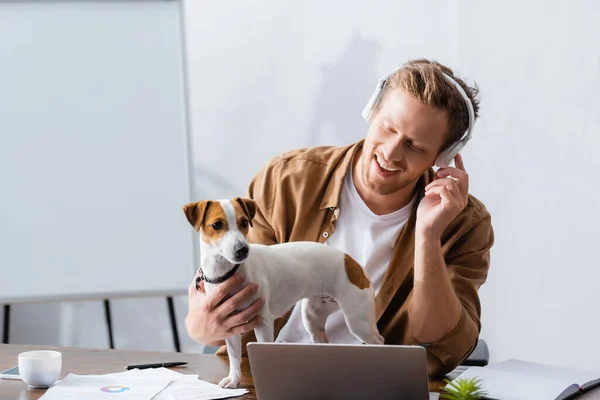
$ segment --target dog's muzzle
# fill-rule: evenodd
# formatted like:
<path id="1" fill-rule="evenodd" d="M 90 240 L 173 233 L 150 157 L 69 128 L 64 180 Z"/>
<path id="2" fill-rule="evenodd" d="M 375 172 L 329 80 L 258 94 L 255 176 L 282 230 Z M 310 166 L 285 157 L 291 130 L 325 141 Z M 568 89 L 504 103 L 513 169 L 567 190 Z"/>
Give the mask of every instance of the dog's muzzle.
<path id="1" fill-rule="evenodd" d="M 249 246 L 244 244 L 239 244 L 234 247 L 234 254 L 235 256 L 237 261 L 242 261 L 248 256 L 249 250 Z"/>

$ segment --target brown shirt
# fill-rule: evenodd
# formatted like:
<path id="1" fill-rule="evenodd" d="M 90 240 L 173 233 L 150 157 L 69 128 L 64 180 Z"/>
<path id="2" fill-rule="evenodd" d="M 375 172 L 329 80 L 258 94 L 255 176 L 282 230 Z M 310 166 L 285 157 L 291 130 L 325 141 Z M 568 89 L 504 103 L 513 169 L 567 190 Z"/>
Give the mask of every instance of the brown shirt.
<path id="1" fill-rule="evenodd" d="M 483 204 L 470 194 L 467 206 L 448 227 L 441 238 L 442 250 L 453 287 L 462 305 L 462 315 L 456 327 L 441 339 L 433 343 L 423 344 L 416 342 L 411 334 L 409 322 L 409 310 L 412 296 L 416 210 L 417 203 L 398 237 L 391 259 L 376 300 L 377 325 L 387 344 L 406 345 L 422 345 L 426 348 L 428 372 L 434 377 L 446 374 L 468 357 L 475 347 L 481 327 L 480 317 L 481 311 L 478 289 L 486 281 L 490 260 L 490 249 L 494 240 L 490 215 Z M 251 181 L 247 195 L 258 203 L 258 210 L 249 234 L 250 243 L 273 244 L 294 241 L 312 241 L 325 242 L 335 231 L 339 200 L 343 181 L 355 153 L 362 146 L 363 140 L 351 145 L 338 147 L 332 146 L 295 150 L 273 158 Z M 423 193 L 423 189 L 434 177 L 433 169 L 428 169 L 419 182 L 419 200 Z M 289 317 L 291 310 L 275 322 L 275 338 Z M 248 341 L 256 341 L 253 331 L 243 334 L 243 354 L 246 355 L 246 345 Z M 223 346 L 217 354 L 225 354 L 227 349 Z"/>

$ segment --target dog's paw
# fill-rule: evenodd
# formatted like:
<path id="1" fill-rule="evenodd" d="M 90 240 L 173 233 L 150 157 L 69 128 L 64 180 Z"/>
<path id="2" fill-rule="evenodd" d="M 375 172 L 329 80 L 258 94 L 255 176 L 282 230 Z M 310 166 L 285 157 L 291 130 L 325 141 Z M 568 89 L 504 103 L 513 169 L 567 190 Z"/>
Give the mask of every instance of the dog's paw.
<path id="1" fill-rule="evenodd" d="M 366 341 L 362 341 L 361 340 L 362 344 L 369 345 L 381 345 L 385 344 L 385 338 L 379 334 L 377 333 L 376 333 L 371 340 Z"/>
<path id="2" fill-rule="evenodd" d="M 220 381 L 218 385 L 222 388 L 230 388 L 235 389 L 239 385 L 239 381 L 240 381 L 239 377 L 233 377 L 229 376 L 225 378 L 224 378 Z"/>
<path id="3" fill-rule="evenodd" d="M 329 343 L 329 340 L 326 333 L 325 329 L 318 329 L 314 334 L 313 339 L 312 337 L 313 343 Z"/>

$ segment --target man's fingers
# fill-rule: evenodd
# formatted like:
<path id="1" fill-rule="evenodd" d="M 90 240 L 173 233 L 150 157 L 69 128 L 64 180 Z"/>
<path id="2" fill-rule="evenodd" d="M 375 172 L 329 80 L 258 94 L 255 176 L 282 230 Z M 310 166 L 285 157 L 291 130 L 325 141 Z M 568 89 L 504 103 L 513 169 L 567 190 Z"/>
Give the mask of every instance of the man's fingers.
<path id="1" fill-rule="evenodd" d="M 209 300 L 210 309 L 216 308 L 230 293 L 235 292 L 235 289 L 243 282 L 244 278 L 241 273 L 236 273 L 231 278 L 220 284 L 214 288 L 209 295 L 208 302 Z"/>
<path id="2" fill-rule="evenodd" d="M 447 201 L 454 200 L 462 204 L 462 199 L 459 191 L 455 183 L 444 185 L 440 185 L 433 187 L 429 188 L 426 192 L 426 194 L 436 194 L 442 198 Z"/>
<path id="3" fill-rule="evenodd" d="M 196 290 L 201 292 L 206 295 L 204 281 L 199 278 L 201 277 L 197 277 L 195 281 L 195 286 Z"/>
<path id="4" fill-rule="evenodd" d="M 263 320 L 262 316 L 256 316 L 249 321 L 243 324 L 232 327 L 229 331 L 229 333 L 233 334 L 240 335 L 249 331 L 255 328 L 263 322 Z"/>
<path id="5" fill-rule="evenodd" d="M 463 159 L 461 154 L 457 154 L 454 160 L 457 168 L 463 171 L 466 171 L 464 164 Z"/>
<path id="6" fill-rule="evenodd" d="M 425 187 L 425 191 L 429 191 L 431 188 L 436 187 L 441 187 L 452 184 L 456 185 L 456 181 L 454 179 L 450 178 L 438 178 L 430 183 Z"/>
<path id="7" fill-rule="evenodd" d="M 428 184 L 431 185 L 435 182 L 440 179 L 450 179 L 455 180 L 462 193 L 465 195 L 468 193 L 469 182 L 469 178 L 468 173 L 460 169 L 448 167 L 448 168 L 439 169 L 436 174 L 439 178 Z"/>
<path id="8" fill-rule="evenodd" d="M 247 302 L 248 302 L 258 289 L 258 285 L 255 283 L 249 283 L 245 287 L 218 306 L 218 314 L 220 318 L 225 319 L 230 314 L 235 311 L 242 311 L 237 309 Z"/>
<path id="9" fill-rule="evenodd" d="M 188 295 L 190 296 L 196 293 L 197 291 L 197 286 L 196 288 L 197 280 L 200 276 L 200 272 L 198 271 L 197 271 L 189 286 L 188 291 Z"/>
<path id="10" fill-rule="evenodd" d="M 461 204 L 461 200 L 455 196 L 451 189 L 449 189 L 449 186 L 446 186 L 441 189 L 439 194 L 442 200 L 443 205 L 444 204 L 457 203 Z"/>
<path id="11" fill-rule="evenodd" d="M 457 168 L 449 167 L 445 167 L 447 168 L 441 168 L 437 171 L 436 175 L 440 178 L 451 177 L 457 179 L 457 180 L 468 176 L 468 172 L 461 170 Z"/>
<path id="12" fill-rule="evenodd" d="M 245 309 L 241 311 L 229 316 L 225 321 L 226 325 L 233 326 L 239 325 L 244 323 L 250 320 L 254 317 L 260 312 L 262 308 L 265 303 L 264 299 L 258 298 L 249 306 Z"/>

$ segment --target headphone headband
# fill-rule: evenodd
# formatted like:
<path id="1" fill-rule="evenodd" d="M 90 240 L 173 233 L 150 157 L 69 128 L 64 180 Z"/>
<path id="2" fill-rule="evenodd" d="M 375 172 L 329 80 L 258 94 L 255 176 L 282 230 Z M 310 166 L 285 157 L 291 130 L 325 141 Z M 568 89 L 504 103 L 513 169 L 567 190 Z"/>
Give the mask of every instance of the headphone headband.
<path id="1" fill-rule="evenodd" d="M 460 84 L 447 74 L 442 72 L 447 81 L 454 85 L 461 95 L 466 104 L 468 112 L 469 123 L 466 131 L 463 135 L 460 140 L 462 140 L 466 137 L 470 138 L 472 130 L 474 123 L 474 110 L 473 105 L 470 99 Z"/>
<path id="2" fill-rule="evenodd" d="M 460 140 L 453 144 L 447 149 L 440 154 L 436 160 L 436 165 L 446 168 L 453 159 L 467 143 L 470 139 L 475 120 L 474 109 L 471 101 L 464 90 L 458 82 L 442 71 L 442 73 L 446 80 L 454 86 L 458 91 L 466 104 L 468 112 L 468 126 L 465 132 L 462 136 Z M 369 121 L 376 106 L 379 102 L 388 79 L 403 67 L 402 66 L 390 71 L 379 80 L 374 92 L 362 112 L 363 118 Z"/>

